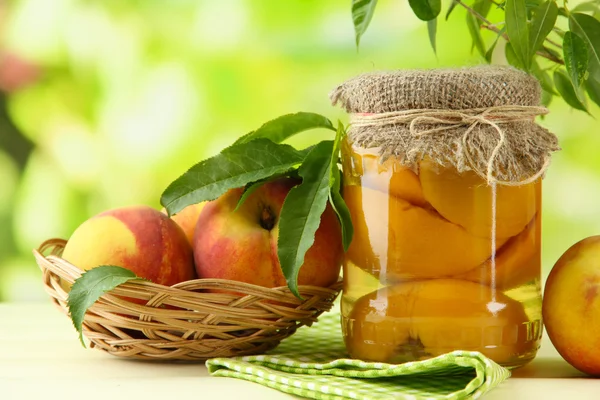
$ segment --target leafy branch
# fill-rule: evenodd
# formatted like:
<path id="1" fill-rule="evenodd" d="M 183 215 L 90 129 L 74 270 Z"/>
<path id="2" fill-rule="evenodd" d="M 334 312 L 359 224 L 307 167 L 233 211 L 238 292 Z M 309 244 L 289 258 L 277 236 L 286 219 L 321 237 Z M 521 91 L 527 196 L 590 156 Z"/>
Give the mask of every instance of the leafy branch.
<path id="1" fill-rule="evenodd" d="M 190 205 L 216 199 L 232 188 L 245 188 L 244 194 L 238 202 L 238 206 L 259 186 L 273 179 L 284 176 L 293 176 L 301 179 L 301 183 L 290 190 L 284 201 L 279 219 L 279 231 L 277 253 L 282 272 L 292 293 L 299 297 L 297 278 L 306 253 L 314 242 L 315 234 L 320 224 L 321 216 L 329 203 L 337 215 L 342 235 L 342 245 L 346 251 L 352 239 L 353 231 L 350 214 L 342 197 L 338 164 L 340 153 L 340 144 L 346 133 L 341 123 L 336 129 L 327 117 L 314 113 L 300 112 L 281 116 L 264 124 L 254 131 L 242 136 L 234 143 L 213 157 L 200 161 L 167 187 L 161 197 L 161 203 L 171 216 Z M 335 139 L 322 141 L 306 149 L 297 149 L 281 142 L 296 134 L 315 128 L 323 128 L 336 132 Z"/>
<path id="2" fill-rule="evenodd" d="M 529 73 L 538 79 L 544 92 L 542 98 L 545 105 L 549 104 L 554 96 L 560 96 L 573 108 L 588 112 L 588 99 L 600 106 L 600 0 L 586 1 L 569 10 L 566 0 L 560 8 L 556 0 L 453 0 L 445 14 L 447 21 L 458 5 L 466 11 L 466 26 L 472 41 L 472 46 L 487 63 L 492 63 L 497 44 L 501 37 L 505 42 L 504 62 Z M 441 10 L 441 0 L 409 0 L 409 4 L 416 17 L 427 23 L 428 34 L 433 50 L 437 53 L 436 37 L 438 33 L 438 21 Z M 373 17 L 377 3 L 377 0 L 352 0 L 352 12 L 356 35 L 357 46 Z M 497 35 L 492 42 L 483 38 L 482 31 L 492 31 Z M 488 15 L 493 8 L 500 11 L 495 13 L 497 20 L 493 20 Z M 561 26 L 561 19 L 567 19 L 569 29 L 564 30 Z"/>
<path id="3" fill-rule="evenodd" d="M 497 26 L 501 24 L 494 24 L 480 14 L 474 9 L 468 6 L 460 0 L 454 0 L 456 3 L 464 8 L 472 15 L 484 24 L 479 27 L 492 31 L 500 35 L 508 42 L 510 41 L 508 36 L 505 31 L 500 29 Z M 564 65 L 564 61 L 551 52 L 547 47 L 543 46 L 541 50 L 536 51 L 536 54 L 558 64 Z M 546 37 L 545 41 L 561 48 L 563 47 L 559 44 Z M 489 0 L 494 4 L 498 5 L 499 3 Z"/>

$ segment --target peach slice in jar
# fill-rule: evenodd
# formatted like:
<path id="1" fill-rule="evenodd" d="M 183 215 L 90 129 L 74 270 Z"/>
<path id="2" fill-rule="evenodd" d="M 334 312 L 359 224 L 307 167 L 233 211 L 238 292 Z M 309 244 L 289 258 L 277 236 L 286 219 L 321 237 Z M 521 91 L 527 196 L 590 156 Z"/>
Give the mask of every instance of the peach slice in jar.
<path id="1" fill-rule="evenodd" d="M 470 171 L 460 173 L 452 168 L 446 168 L 428 160 L 424 160 L 420 163 L 419 176 L 425 199 L 430 204 L 446 219 L 465 228 L 471 234 L 482 237 L 488 237 L 508 238 L 518 234 L 529 224 L 536 212 L 536 201 L 538 194 L 539 181 L 525 185 L 515 186 L 495 185 L 495 190 L 474 172 Z"/>
<path id="2" fill-rule="evenodd" d="M 419 178 L 412 170 L 402 166 L 395 157 L 391 157 L 381 164 L 378 157 L 367 154 L 362 157 L 365 172 L 361 180 L 362 186 L 375 189 L 399 198 L 417 206 L 426 207 L 428 202 L 424 198 Z"/>
<path id="3" fill-rule="evenodd" d="M 455 350 L 479 351 L 500 364 L 509 365 L 521 363 L 517 358 L 532 358 L 537 350 L 537 339 L 528 334 L 528 318 L 521 304 L 499 292 L 493 292 L 489 287 L 466 281 L 450 279 L 435 279 L 422 281 L 405 282 L 374 291 L 357 300 L 344 324 L 344 335 L 347 349 L 353 358 L 371 361 L 394 363 L 419 360 L 437 356 Z"/>
<path id="4" fill-rule="evenodd" d="M 494 255 L 482 265 L 466 273 L 452 277 L 458 279 L 463 279 L 495 287 L 499 290 L 509 290 L 534 281 L 535 279 L 539 279 L 541 267 L 540 241 L 541 221 L 541 215 L 539 212 L 526 228 L 519 234 L 511 238 Z"/>
<path id="5" fill-rule="evenodd" d="M 462 274 L 480 265 L 490 257 L 492 248 L 490 239 L 472 236 L 461 227 L 447 221 L 434 211 L 416 206 L 395 196 L 391 196 L 376 190 L 359 186 L 345 186 L 342 194 L 349 208 L 354 227 L 354 237 L 346 256 L 353 263 L 378 277 L 382 282 L 395 282 L 408 279 L 431 278 Z M 498 245 L 503 245 L 503 240 Z"/>
<path id="6" fill-rule="evenodd" d="M 343 165 L 344 171 L 348 171 L 347 175 L 353 175 L 360 178 L 355 180 L 354 184 L 360 184 L 362 186 L 374 189 L 403 199 L 413 204 L 425 207 L 427 203 L 423 195 L 421 184 L 417 175 L 410 169 L 401 165 L 400 161 L 396 157 L 391 156 L 381 163 L 382 158 L 379 155 L 380 150 L 377 148 L 365 149 L 353 149 L 346 139 L 342 144 L 343 160 L 349 160 Z"/>
<path id="7" fill-rule="evenodd" d="M 373 273 L 380 271 L 382 257 L 385 266 L 386 258 L 386 253 L 383 251 L 381 243 L 377 246 L 373 243 L 369 234 L 370 230 L 379 229 L 373 222 L 366 221 L 365 210 L 366 205 L 362 195 L 363 190 L 361 186 L 353 185 L 345 185 L 342 190 L 342 194 L 350 213 L 354 232 L 351 243 L 345 254 L 345 259 L 350 261 L 360 268 L 368 272 Z M 384 225 L 386 221 L 379 221 L 380 225 Z M 380 253 L 375 253 L 376 248 Z"/>

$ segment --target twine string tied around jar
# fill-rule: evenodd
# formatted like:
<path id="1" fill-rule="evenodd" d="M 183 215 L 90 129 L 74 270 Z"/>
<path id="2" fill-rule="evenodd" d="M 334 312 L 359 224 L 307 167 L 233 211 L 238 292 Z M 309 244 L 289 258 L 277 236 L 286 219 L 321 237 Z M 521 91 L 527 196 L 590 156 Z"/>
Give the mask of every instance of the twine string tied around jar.
<path id="1" fill-rule="evenodd" d="M 354 113 L 350 115 L 350 124 L 355 127 L 377 127 L 400 124 L 408 125 L 410 134 L 414 137 L 419 137 L 448 131 L 462 127 L 467 128 L 462 136 L 462 142 L 465 156 L 475 172 L 490 184 L 500 184 L 510 186 L 524 185 L 536 181 L 544 174 L 550 163 L 550 157 L 546 156 L 544 162 L 539 170 L 528 178 L 518 181 L 500 181 L 494 177 L 494 163 L 502 147 L 506 142 L 506 136 L 501 124 L 521 121 L 534 120 L 536 116 L 548 114 L 548 109 L 544 107 L 534 106 L 502 105 L 493 107 L 455 110 L 433 109 L 421 109 L 407 110 L 379 113 Z M 478 125 L 489 125 L 498 133 L 498 140 L 487 162 L 487 167 L 485 171 L 477 168 L 469 153 L 467 143 L 469 136 Z"/>

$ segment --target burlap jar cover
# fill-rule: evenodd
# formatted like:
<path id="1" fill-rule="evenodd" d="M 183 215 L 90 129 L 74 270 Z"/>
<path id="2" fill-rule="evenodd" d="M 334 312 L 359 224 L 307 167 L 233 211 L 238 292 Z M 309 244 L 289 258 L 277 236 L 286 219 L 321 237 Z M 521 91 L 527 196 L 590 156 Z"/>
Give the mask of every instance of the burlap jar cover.
<path id="1" fill-rule="evenodd" d="M 550 162 L 550 153 L 559 150 L 557 137 L 535 122 L 535 116 L 547 114 L 547 109 L 539 106 L 541 91 L 538 81 L 522 71 L 509 67 L 480 66 L 460 69 L 404 70 L 363 74 L 345 82 L 331 92 L 330 98 L 333 105 L 340 103 L 351 116 L 348 138 L 353 145 L 363 148 L 379 148 L 382 161 L 394 155 L 401 164 L 415 170 L 421 160 L 427 157 L 443 167 L 453 167 L 460 172 L 474 171 L 490 184 L 520 185 L 532 182 L 543 176 Z"/>

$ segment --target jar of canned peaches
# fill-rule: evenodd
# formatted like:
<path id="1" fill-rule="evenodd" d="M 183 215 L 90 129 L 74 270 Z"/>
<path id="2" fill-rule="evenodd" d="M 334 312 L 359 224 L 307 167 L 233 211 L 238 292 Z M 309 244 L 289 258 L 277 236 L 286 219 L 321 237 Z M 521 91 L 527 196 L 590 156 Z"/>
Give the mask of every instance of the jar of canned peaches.
<path id="1" fill-rule="evenodd" d="M 361 75 L 342 84 L 331 94 L 332 102 L 341 104 L 350 115 L 350 126 L 342 144 L 343 196 L 351 215 L 354 234 L 343 264 L 344 286 L 341 308 L 343 332 L 347 350 L 352 357 L 368 361 L 396 363 L 426 359 L 456 350 L 479 351 L 499 364 L 511 368 L 523 365 L 535 357 L 542 334 L 541 307 L 541 208 L 542 180 L 552 152 L 558 150 L 556 137 L 535 122 L 535 117 L 547 111 L 539 106 L 540 90 L 538 82 L 526 74 L 511 68 L 478 67 L 465 69 L 392 71 Z"/>

